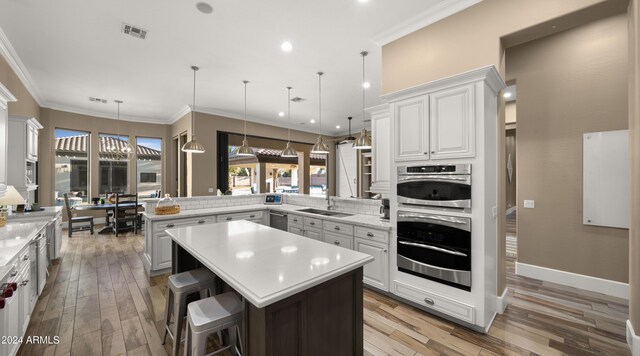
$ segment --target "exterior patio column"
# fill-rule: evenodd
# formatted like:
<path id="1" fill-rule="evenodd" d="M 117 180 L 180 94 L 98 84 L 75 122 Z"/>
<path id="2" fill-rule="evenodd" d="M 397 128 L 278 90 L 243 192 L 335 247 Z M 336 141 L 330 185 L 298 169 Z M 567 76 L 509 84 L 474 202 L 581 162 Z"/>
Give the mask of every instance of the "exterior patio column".
<path id="1" fill-rule="evenodd" d="M 256 177 L 257 181 L 256 183 L 257 193 L 266 193 L 267 191 L 266 186 L 267 172 L 266 163 L 259 163 L 257 164 L 256 165 Z"/>
<path id="2" fill-rule="evenodd" d="M 307 152 L 302 152 L 298 151 L 298 185 L 300 194 L 310 194 L 310 154 Z"/>

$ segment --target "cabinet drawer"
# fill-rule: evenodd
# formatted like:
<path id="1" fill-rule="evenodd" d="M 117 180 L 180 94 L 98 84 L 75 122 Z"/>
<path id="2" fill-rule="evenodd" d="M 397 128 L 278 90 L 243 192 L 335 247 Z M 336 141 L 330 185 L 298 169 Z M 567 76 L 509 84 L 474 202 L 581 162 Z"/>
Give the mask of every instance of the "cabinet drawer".
<path id="1" fill-rule="evenodd" d="M 438 311 L 454 317 L 457 319 L 473 324 L 475 323 L 475 309 L 473 306 L 463 303 L 454 300 L 437 294 L 420 289 L 398 281 L 394 281 L 394 293 L 399 296 L 421 305 Z"/>
<path id="2" fill-rule="evenodd" d="M 288 217 L 288 225 L 292 226 L 290 225 L 301 227 L 303 226 L 303 217 L 297 215 L 293 215 L 289 214 Z"/>
<path id="3" fill-rule="evenodd" d="M 245 212 L 226 214 L 218 215 L 218 222 L 223 222 L 241 220 L 261 219 L 264 211 L 249 211 Z"/>
<path id="4" fill-rule="evenodd" d="M 353 226 L 348 224 L 338 223 L 331 221 L 324 221 L 323 224 L 323 229 L 328 232 L 336 233 L 341 234 L 352 236 L 353 234 Z"/>
<path id="5" fill-rule="evenodd" d="M 324 232 L 323 240 L 327 243 L 342 247 L 349 249 L 352 249 L 353 243 L 353 238 L 349 236 L 345 236 L 343 235 L 330 232 Z"/>
<path id="6" fill-rule="evenodd" d="M 379 230 L 362 227 L 356 226 L 355 229 L 355 236 L 371 240 L 379 241 L 384 243 L 388 243 L 388 232 Z"/>
<path id="7" fill-rule="evenodd" d="M 181 227 L 190 226 L 201 224 L 214 223 L 216 222 L 215 216 L 203 216 L 203 217 L 184 219 L 168 220 L 156 223 L 154 223 L 154 229 L 162 231 L 168 229 Z"/>
<path id="8" fill-rule="evenodd" d="M 304 219 L 304 226 L 307 227 L 318 229 L 322 229 L 322 220 L 314 218 L 306 217 Z"/>

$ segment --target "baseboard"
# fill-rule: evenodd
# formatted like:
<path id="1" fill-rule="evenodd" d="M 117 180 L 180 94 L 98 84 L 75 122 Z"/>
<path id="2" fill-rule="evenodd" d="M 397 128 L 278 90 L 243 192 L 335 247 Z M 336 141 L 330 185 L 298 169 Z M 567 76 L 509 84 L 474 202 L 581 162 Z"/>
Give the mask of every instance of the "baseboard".
<path id="1" fill-rule="evenodd" d="M 629 284 L 578 274 L 539 266 L 516 262 L 516 274 L 518 275 L 573 287 L 617 297 L 625 299 L 629 298 Z"/>
<path id="2" fill-rule="evenodd" d="M 506 215 L 508 215 L 516 211 L 517 209 L 517 207 L 515 206 L 514 206 L 510 207 L 510 208 L 506 210 Z"/>
<path id="3" fill-rule="evenodd" d="M 632 354 L 632 356 L 640 356 L 640 336 L 636 334 L 630 321 L 631 320 L 627 320 L 626 323 L 626 338 Z"/>
<path id="4" fill-rule="evenodd" d="M 501 296 L 498 296 L 496 301 L 497 303 L 497 313 L 499 314 L 503 314 L 508 304 L 508 288 L 505 288 Z"/>

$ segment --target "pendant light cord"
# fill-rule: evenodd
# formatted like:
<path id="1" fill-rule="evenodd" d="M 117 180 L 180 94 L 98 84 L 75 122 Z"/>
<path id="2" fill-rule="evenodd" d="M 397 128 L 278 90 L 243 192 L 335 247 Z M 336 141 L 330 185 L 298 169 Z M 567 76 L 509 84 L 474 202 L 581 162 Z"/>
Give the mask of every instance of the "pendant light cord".
<path id="1" fill-rule="evenodd" d="M 362 53 L 361 51 L 362 59 L 362 89 L 362 104 L 363 124 L 363 128 L 364 126 L 366 117 L 365 116 L 365 92 L 366 88 L 364 87 L 365 79 L 365 58 L 368 54 L 368 52 L 367 51 L 363 51 Z"/>
<path id="2" fill-rule="evenodd" d="M 324 73 L 322 72 L 318 72 L 318 77 L 319 97 L 319 116 L 318 114 L 319 122 L 319 135 L 321 139 L 322 137 L 322 131 L 321 106 L 321 97 L 322 99 L 321 90 L 321 78 Z"/>
<path id="3" fill-rule="evenodd" d="M 193 97 L 192 118 L 192 141 L 195 137 L 195 124 L 196 94 L 196 72 L 200 69 L 196 66 L 192 66 L 191 69 L 192 69 L 194 74 L 193 77 L 194 77 L 193 84 Z"/>
<path id="4" fill-rule="evenodd" d="M 250 83 L 246 80 L 243 81 L 244 85 L 244 138 L 246 141 L 247 131 L 247 84 Z"/>
<path id="5" fill-rule="evenodd" d="M 291 101 L 290 94 L 292 87 L 287 87 L 288 91 L 288 142 L 290 143 L 291 116 L 290 106 Z"/>
<path id="6" fill-rule="evenodd" d="M 117 105 L 117 134 L 118 140 L 120 140 L 119 127 L 120 105 L 120 101 L 118 100 L 116 101 Z"/>

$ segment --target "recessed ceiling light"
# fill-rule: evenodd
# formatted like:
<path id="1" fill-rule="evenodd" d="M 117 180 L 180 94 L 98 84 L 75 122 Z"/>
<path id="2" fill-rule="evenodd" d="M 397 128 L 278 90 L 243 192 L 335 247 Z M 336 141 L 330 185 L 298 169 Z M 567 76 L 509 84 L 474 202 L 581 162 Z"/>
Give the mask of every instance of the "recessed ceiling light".
<path id="1" fill-rule="evenodd" d="M 367 89 L 370 88 L 370 82 L 366 81 L 363 83 L 363 88 Z"/>
<path id="2" fill-rule="evenodd" d="M 214 11 L 213 10 L 212 6 L 207 3 L 203 2 L 199 2 L 197 3 L 196 4 L 196 8 L 201 12 L 205 14 L 210 14 Z"/>
<path id="3" fill-rule="evenodd" d="M 363 3 L 365 3 L 369 1 L 367 0 L 358 0 L 358 2 Z"/>
<path id="4" fill-rule="evenodd" d="M 340 129 L 340 125 L 336 125 L 336 129 Z"/>
<path id="5" fill-rule="evenodd" d="M 293 47 L 291 43 L 292 42 L 286 41 L 281 44 L 281 49 L 285 52 L 290 52 L 292 49 Z"/>
<path id="6" fill-rule="evenodd" d="M 284 117 L 285 113 L 284 115 L 284 112 L 279 112 L 278 115 L 280 117 Z"/>
<path id="7" fill-rule="evenodd" d="M 312 124 L 316 122 L 313 118 L 312 120 L 311 118 L 310 123 L 312 123 Z"/>
<path id="8" fill-rule="evenodd" d="M 509 92 L 505 92 L 503 95 L 504 98 L 509 98 L 513 95 Z"/>

